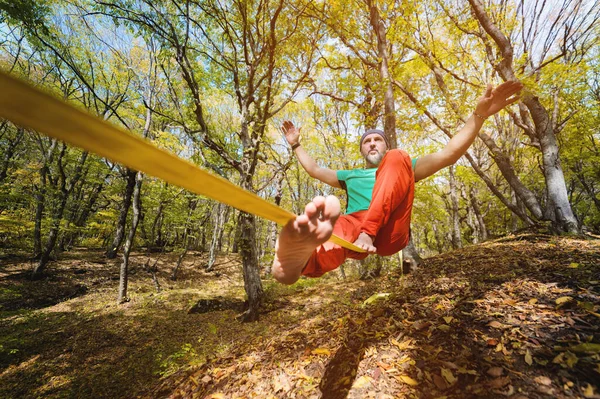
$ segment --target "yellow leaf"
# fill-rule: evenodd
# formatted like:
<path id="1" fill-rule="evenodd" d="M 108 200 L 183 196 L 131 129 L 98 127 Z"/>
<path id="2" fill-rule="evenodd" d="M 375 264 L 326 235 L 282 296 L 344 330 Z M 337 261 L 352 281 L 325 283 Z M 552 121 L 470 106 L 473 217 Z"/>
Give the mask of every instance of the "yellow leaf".
<path id="1" fill-rule="evenodd" d="M 225 399 L 225 395 L 222 393 L 216 393 L 209 396 L 209 399 Z"/>
<path id="2" fill-rule="evenodd" d="M 311 353 L 315 355 L 325 355 L 330 356 L 331 354 L 330 350 L 326 348 L 317 348 L 311 351 Z"/>
<path id="3" fill-rule="evenodd" d="M 399 375 L 401 376 L 395 377 L 399 380 L 411 386 L 417 386 L 419 383 L 415 380 L 408 376 L 404 375 Z"/>
<path id="4" fill-rule="evenodd" d="M 537 298 L 533 298 L 529 300 L 529 304 L 532 305 L 536 304 L 538 301 L 538 299 Z"/>
<path id="5" fill-rule="evenodd" d="M 392 344 L 398 347 L 399 350 L 403 350 L 412 349 L 414 348 L 414 344 L 413 346 L 414 341 L 410 339 L 407 339 L 401 342 L 399 342 L 396 340 L 392 338 L 391 341 Z"/>
<path id="6" fill-rule="evenodd" d="M 573 298 L 568 296 L 562 296 L 564 297 L 557 298 L 555 301 L 555 302 L 557 305 L 561 305 L 562 304 L 570 301 L 574 299 Z"/>
<path id="7" fill-rule="evenodd" d="M 363 388 L 367 386 L 372 380 L 369 376 L 361 376 L 353 383 L 352 387 L 355 388 Z"/>
<path id="8" fill-rule="evenodd" d="M 443 318 L 446 323 L 449 324 L 451 323 L 454 318 L 450 316 L 446 317 Z"/>
<path id="9" fill-rule="evenodd" d="M 579 264 L 577 263 L 569 263 L 571 264 L 567 267 L 570 268 L 574 269 L 579 267 Z"/>
<path id="10" fill-rule="evenodd" d="M 448 383 L 452 385 L 457 381 L 456 377 L 454 377 L 453 373 L 448 369 L 442 368 L 441 371 L 441 373 L 444 378 Z"/>
<path id="11" fill-rule="evenodd" d="M 593 398 L 595 395 L 593 386 L 588 383 L 583 393 L 584 397 L 589 398 Z"/>
<path id="12" fill-rule="evenodd" d="M 533 363 L 533 358 L 529 350 L 527 350 L 525 354 L 525 362 L 529 365 L 531 366 Z"/>

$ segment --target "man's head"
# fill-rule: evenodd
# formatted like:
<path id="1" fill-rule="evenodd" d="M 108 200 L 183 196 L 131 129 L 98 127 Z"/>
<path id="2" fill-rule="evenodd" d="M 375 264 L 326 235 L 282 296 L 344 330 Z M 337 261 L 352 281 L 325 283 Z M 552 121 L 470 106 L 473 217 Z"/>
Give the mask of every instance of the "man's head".
<path id="1" fill-rule="evenodd" d="M 368 129 L 362 136 L 360 142 L 360 147 L 361 155 L 365 158 L 368 167 L 375 167 L 379 165 L 389 147 L 388 144 L 387 139 L 383 131 L 376 129 Z"/>

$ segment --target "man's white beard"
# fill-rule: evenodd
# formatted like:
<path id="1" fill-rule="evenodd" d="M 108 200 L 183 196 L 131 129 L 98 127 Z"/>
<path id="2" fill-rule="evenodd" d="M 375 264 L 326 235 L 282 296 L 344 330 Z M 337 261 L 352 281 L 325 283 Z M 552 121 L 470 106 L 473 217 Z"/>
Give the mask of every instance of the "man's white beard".
<path id="1" fill-rule="evenodd" d="M 369 163 L 374 165 L 377 166 L 381 163 L 382 160 L 384 155 L 378 152 L 375 154 L 368 153 L 365 157 L 365 158 Z"/>

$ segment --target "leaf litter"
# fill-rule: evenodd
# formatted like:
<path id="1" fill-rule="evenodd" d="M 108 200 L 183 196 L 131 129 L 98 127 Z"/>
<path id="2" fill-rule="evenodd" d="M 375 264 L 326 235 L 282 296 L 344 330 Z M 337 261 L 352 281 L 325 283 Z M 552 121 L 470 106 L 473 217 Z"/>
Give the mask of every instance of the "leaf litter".
<path id="1" fill-rule="evenodd" d="M 159 380 L 147 380 L 132 397 L 155 398 L 407 398 L 600 398 L 600 241 L 525 234 L 468 247 L 426 259 L 419 269 L 408 275 L 392 270 L 382 278 L 368 281 L 342 280 L 333 273 L 319 280 L 305 280 L 290 288 L 275 288 L 274 294 L 267 295 L 261 320 L 250 327 L 231 321 L 226 329 L 218 320 L 233 311 L 216 309 L 205 314 L 193 315 L 203 327 L 195 336 L 204 345 L 217 345 L 221 347 L 199 361 L 181 364 Z M 144 329 L 155 345 L 164 339 L 157 330 Z M 166 306 L 169 302 L 159 301 L 146 306 Z M 179 329 L 194 329 L 182 320 Z M 229 297 L 221 291 L 215 291 L 213 297 Z M 127 312 L 136 312 L 135 302 Z M 209 344 L 207 333 L 214 338 Z"/>

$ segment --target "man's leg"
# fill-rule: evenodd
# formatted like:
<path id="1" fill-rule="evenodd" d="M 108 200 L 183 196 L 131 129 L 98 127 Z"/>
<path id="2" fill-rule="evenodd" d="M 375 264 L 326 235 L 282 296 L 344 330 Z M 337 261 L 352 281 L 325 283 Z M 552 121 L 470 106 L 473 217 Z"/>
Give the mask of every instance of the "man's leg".
<path id="1" fill-rule="evenodd" d="M 286 224 L 283 228 L 276 244 L 275 258 L 272 268 L 272 274 L 277 281 L 286 284 L 292 284 L 297 281 L 315 248 L 327 241 L 333 233 L 334 226 L 340 214 L 340 204 L 338 199 L 333 196 L 326 197 L 315 197 L 305 208 L 305 212 Z"/>
<path id="2" fill-rule="evenodd" d="M 355 244 L 372 253 L 376 252 L 381 255 L 389 255 L 402 249 L 408 241 L 411 214 L 414 195 L 414 176 L 411 159 L 405 151 L 397 150 L 391 150 L 385 155 L 376 173 L 376 181 L 373 191 L 371 204 L 363 220 L 361 227 L 361 232 Z"/>
<path id="3" fill-rule="evenodd" d="M 319 277 L 326 273 L 335 269 L 344 263 L 347 258 L 359 259 L 363 259 L 367 257 L 368 253 L 360 253 L 349 250 L 331 242 L 327 241 L 315 249 L 309 259 L 301 274 L 308 277 Z M 341 215 L 335 224 L 333 233 L 337 236 L 347 241 L 352 242 L 359 236 L 362 221 L 362 217 L 366 211 L 362 211 L 351 214 Z"/>

